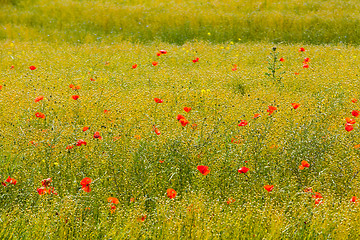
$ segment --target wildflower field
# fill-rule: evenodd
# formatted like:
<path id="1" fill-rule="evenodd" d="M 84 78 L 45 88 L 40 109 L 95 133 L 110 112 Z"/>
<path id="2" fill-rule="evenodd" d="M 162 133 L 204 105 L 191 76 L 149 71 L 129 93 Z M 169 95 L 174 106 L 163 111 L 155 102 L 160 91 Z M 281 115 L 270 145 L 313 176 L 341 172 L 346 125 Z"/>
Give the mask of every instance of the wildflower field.
<path id="1" fill-rule="evenodd" d="M 34 2 L 1 0 L 0 13 L 10 10 L 8 23 L 4 23 L 5 16 L 0 14 L 0 45 L 0 239 L 356 239 L 360 237 L 360 177 L 360 128 L 358 122 L 360 111 L 360 49 L 355 45 L 320 37 L 312 44 L 310 39 L 295 42 L 289 37 L 279 44 L 273 39 L 248 39 L 240 34 L 233 38 L 218 34 L 221 29 L 188 27 L 200 36 L 187 35 L 181 40 L 182 29 L 171 39 L 149 37 L 143 42 L 120 33 L 115 36 L 100 31 L 102 25 L 87 25 L 86 30 L 74 27 L 69 18 L 60 29 L 57 21 L 52 30 L 42 17 L 33 24 L 28 16 L 37 13 L 52 17 L 54 8 L 39 0 Z M 85 2 L 53 1 L 54 6 L 64 6 L 63 15 L 55 17 L 67 19 L 65 7 L 69 4 L 82 14 L 81 4 L 95 4 L 94 12 L 127 7 L 132 11 L 144 11 L 152 5 L 147 1 L 133 1 L 120 6 L 111 1 Z M 260 3 L 268 3 L 260 9 L 271 15 L 276 4 L 283 6 L 281 1 L 243 1 L 248 10 Z M 328 1 L 327 9 L 339 2 L 342 15 L 351 14 L 360 6 L 356 2 L 351 10 L 343 1 Z M 294 1 L 295 7 L 283 10 L 305 9 L 320 11 L 316 4 L 324 1 L 309 1 L 310 5 L 302 8 L 300 1 Z M 194 5 L 196 1 L 175 1 L 180 11 L 182 6 Z M 356 39 L 356 29 L 343 28 L 350 31 L 349 39 Z M 157 14 L 166 2 L 161 1 L 156 6 Z M 142 35 L 153 34 L 144 28 L 138 30 Z M 214 6 L 228 1 L 210 1 Z M 205 16 L 209 11 L 196 9 Z M 218 8 L 219 13 L 227 13 L 223 8 Z M 175 20 L 181 23 L 180 13 Z"/>

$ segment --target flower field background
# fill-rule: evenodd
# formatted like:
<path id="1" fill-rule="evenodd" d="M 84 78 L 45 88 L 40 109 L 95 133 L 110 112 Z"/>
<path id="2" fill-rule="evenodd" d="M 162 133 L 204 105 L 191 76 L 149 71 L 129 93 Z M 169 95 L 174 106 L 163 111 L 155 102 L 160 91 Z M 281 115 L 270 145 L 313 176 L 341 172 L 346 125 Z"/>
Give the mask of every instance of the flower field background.
<path id="1" fill-rule="evenodd" d="M 53 41 L 64 41 L 74 43 L 108 42 L 126 40 L 145 42 L 151 42 L 156 40 L 179 44 L 195 39 L 220 43 L 226 41 L 242 42 L 255 41 L 270 41 L 275 42 L 319 44 L 326 43 L 339 43 L 360 44 L 359 31 L 358 27 L 360 19 L 360 3 L 356 0 L 230 0 L 160 0 L 156 1 L 142 0 L 95 0 L 91 1 L 77 0 L 0 0 L 0 39 L 9 39 Z"/>
<path id="2" fill-rule="evenodd" d="M 184 39 L 173 40 L 160 37 L 149 41 L 151 34 L 143 29 L 136 30 L 148 39 L 128 38 L 126 34 L 110 36 L 101 25 L 82 29 L 70 24 L 76 18 L 61 22 L 71 8 L 78 9 L 80 15 L 90 10 L 81 4 L 95 5 L 94 22 L 106 20 L 95 16 L 105 9 L 116 9 L 121 5 L 110 2 L 53 1 L 53 5 L 40 1 L 2 1 L 1 13 L 13 9 L 1 31 L 7 31 L 0 43 L 0 150 L 0 239 L 282 239 L 359 239 L 360 218 L 358 200 L 360 193 L 359 169 L 360 139 L 358 121 L 360 112 L 360 49 L 355 45 L 344 45 L 337 40 L 333 42 L 320 37 L 311 44 L 311 39 L 286 40 L 287 44 L 276 44 L 237 33 L 233 40 L 217 33 L 216 25 L 194 38 L 185 34 Z M 329 9 L 345 14 L 353 14 L 359 4 L 346 8 L 348 2 L 326 1 Z M 31 15 L 53 16 L 55 7 L 65 7 L 51 29 L 44 17 L 28 22 Z M 130 12 L 137 10 L 140 16 L 146 9 L 147 1 L 126 2 Z M 152 5 L 159 16 L 159 28 L 166 14 L 159 9 L 170 5 L 162 1 Z M 283 8 L 282 1 L 265 1 L 268 13 L 276 4 Z M 308 10 L 320 11 L 316 4 L 324 1 L 312 1 Z M 256 1 L 245 2 L 243 6 L 253 7 Z M 301 1 L 294 1 L 294 9 L 300 9 Z M 178 1 L 180 6 L 196 2 Z M 347 39 L 355 39 L 354 31 Z M 6 19 L 0 13 L 0 22 Z M 337 3 L 340 8 L 330 7 Z"/>

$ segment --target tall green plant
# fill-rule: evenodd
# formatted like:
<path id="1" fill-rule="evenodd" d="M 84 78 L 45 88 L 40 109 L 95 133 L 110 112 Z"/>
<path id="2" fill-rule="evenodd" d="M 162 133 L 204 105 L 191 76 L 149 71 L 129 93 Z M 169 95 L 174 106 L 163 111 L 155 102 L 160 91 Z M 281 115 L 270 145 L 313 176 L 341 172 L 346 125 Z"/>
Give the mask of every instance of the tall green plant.
<path id="1" fill-rule="evenodd" d="M 270 71 L 264 74 L 273 80 L 272 81 L 280 86 L 283 86 L 282 79 L 282 74 L 285 72 L 283 71 L 279 72 L 280 68 L 281 70 L 282 64 L 281 62 L 285 60 L 282 58 L 279 59 L 279 53 L 275 51 L 278 48 L 274 47 L 273 46 L 272 50 L 268 59 L 268 70 Z"/>

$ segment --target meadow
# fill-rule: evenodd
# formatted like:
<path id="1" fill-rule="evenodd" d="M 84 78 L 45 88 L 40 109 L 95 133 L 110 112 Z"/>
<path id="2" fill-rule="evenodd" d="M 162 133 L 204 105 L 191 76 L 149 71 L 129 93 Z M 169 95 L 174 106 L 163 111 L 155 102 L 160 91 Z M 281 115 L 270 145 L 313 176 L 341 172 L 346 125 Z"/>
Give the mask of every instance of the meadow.
<path id="1" fill-rule="evenodd" d="M 288 33 L 278 41 L 264 30 L 254 37 L 235 30 L 227 32 L 227 21 L 218 21 L 219 25 L 211 24 L 233 10 L 223 1 L 179 1 L 170 2 L 126 1 L 31 1 L 1 0 L 0 83 L 0 239 L 358 239 L 360 234 L 359 199 L 360 195 L 359 164 L 360 146 L 358 120 L 360 113 L 360 50 L 357 45 L 356 28 L 349 28 L 350 21 L 334 20 L 353 42 L 342 42 L 330 34 L 343 35 L 319 24 L 313 28 L 327 33 L 305 39 L 302 29 L 297 40 L 290 38 L 296 31 L 289 26 L 273 34 Z M 245 14 L 257 7 L 275 21 L 275 6 L 285 15 L 297 12 L 305 23 L 317 14 L 334 12 L 357 18 L 358 3 L 349 1 L 293 1 L 291 5 L 269 1 L 234 1 L 244 10 L 233 13 Z M 166 25 L 164 32 L 135 27 L 136 16 L 148 16 L 159 29 Z M 121 26 L 125 18 L 129 24 L 128 30 L 110 35 L 104 24 L 109 21 L 109 29 Z M 164 24 L 170 17 L 162 8 L 173 7 L 178 28 Z M 217 4 L 218 15 L 207 18 L 210 4 Z M 193 7 L 198 15 L 185 10 L 197 4 L 205 4 L 205 8 Z M 266 29 L 272 29 L 270 20 L 259 24 Z M 186 27 L 182 16 L 190 16 L 191 25 Z M 198 20 L 205 21 L 205 29 L 195 27 Z M 76 15 L 87 21 L 80 27 Z M 319 21 L 325 22 L 334 16 L 327 17 L 318 17 Z M 145 14 L 145 12 L 157 13 L 157 18 Z M 251 27 L 257 22 L 251 17 Z"/>
<path id="2" fill-rule="evenodd" d="M 79 43 L 108 42 L 127 40 L 134 42 L 150 43 L 156 40 L 181 45 L 194 39 L 220 43 L 228 41 L 239 42 L 264 41 L 278 43 L 337 44 L 360 44 L 359 17 L 360 3 L 356 0 L 227 0 L 160 0 L 156 1 L 142 0 L 125 0 L 121 1 L 107 0 L 96 0 L 92 1 L 78 0 L 0 0 L 0 39 L 9 39 L 25 41 L 42 41 Z"/>

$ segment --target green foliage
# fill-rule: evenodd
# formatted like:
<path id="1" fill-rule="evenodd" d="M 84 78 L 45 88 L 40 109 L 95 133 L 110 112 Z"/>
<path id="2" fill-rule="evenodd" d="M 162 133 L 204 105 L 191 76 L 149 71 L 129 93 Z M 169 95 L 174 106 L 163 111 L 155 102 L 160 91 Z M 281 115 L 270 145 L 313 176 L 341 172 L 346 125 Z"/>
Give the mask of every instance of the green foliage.
<path id="1" fill-rule="evenodd" d="M 134 42 L 148 42 L 159 41 L 180 44 L 193 40 L 202 40 L 217 43 L 232 41 L 236 42 L 263 41 L 279 43 L 335 44 L 340 43 L 358 45 L 360 40 L 358 31 L 360 2 L 353 0 L 348 1 L 336 0 L 329 1 L 321 0 L 308 1 L 296 0 L 257 0 L 235 1 L 198 0 L 150 1 L 146 0 L 128 1 L 99 0 L 95 1 L 65 0 L 38 0 L 34 1 L 24 0 L 2 0 L 4 4 L 0 9 L 0 38 L 7 39 L 33 41 L 46 41 L 53 42 L 64 41 L 73 43 L 116 42 L 123 39 Z"/>
<path id="2" fill-rule="evenodd" d="M 246 88 L 244 84 L 240 82 L 237 82 L 233 83 L 233 85 L 234 91 L 243 95 L 245 95 L 246 91 Z"/>
<path id="3" fill-rule="evenodd" d="M 265 75 L 271 78 L 273 82 L 279 86 L 282 86 L 282 77 L 281 75 L 285 73 L 277 71 L 280 70 L 282 65 L 280 60 L 282 59 L 280 57 L 279 59 L 279 54 L 280 53 L 276 52 L 276 47 L 273 47 L 268 61 L 268 70 L 271 72 L 266 72 Z"/>

